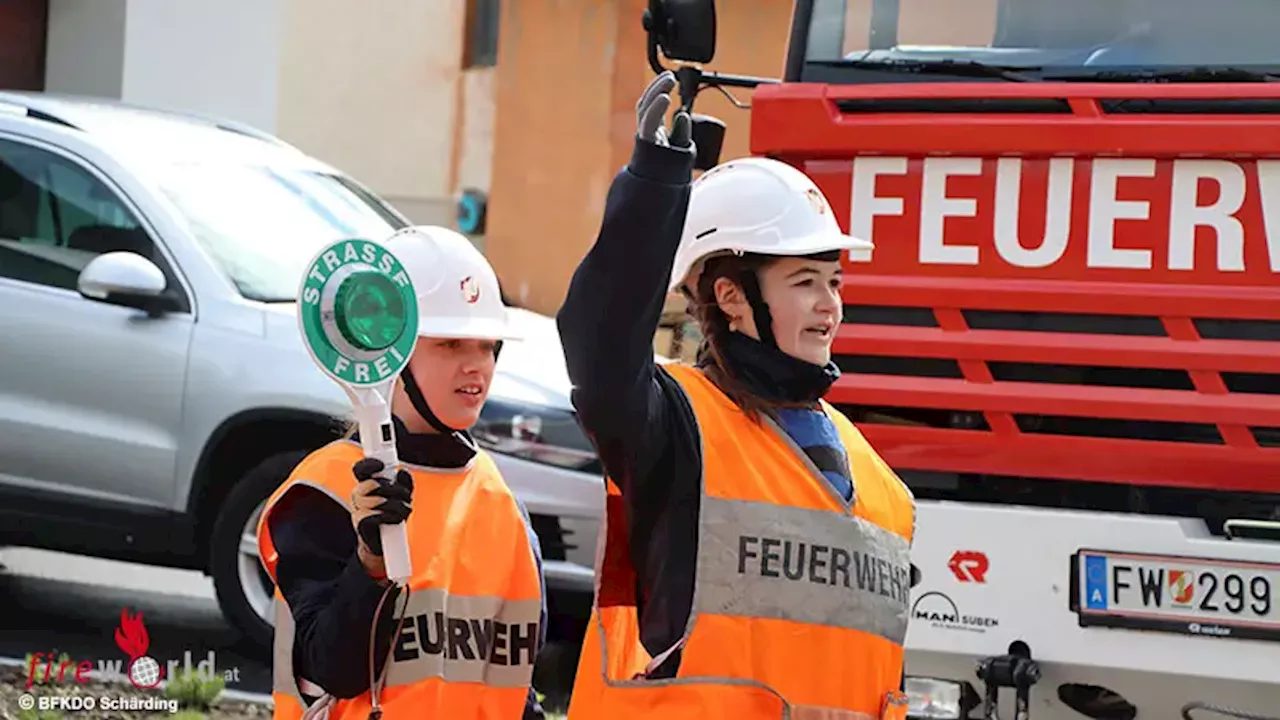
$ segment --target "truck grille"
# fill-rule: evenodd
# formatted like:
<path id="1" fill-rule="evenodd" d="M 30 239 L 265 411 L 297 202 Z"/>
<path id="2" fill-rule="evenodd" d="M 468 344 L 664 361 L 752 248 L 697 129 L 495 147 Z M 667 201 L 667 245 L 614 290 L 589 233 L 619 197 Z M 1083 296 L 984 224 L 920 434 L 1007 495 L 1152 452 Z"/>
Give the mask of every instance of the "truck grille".
<path id="1" fill-rule="evenodd" d="M 873 239 L 875 251 L 849 258 L 843 291 L 846 315 L 833 350 L 845 373 L 827 397 L 848 412 L 887 462 L 922 489 L 968 499 L 1147 512 L 1168 506 L 1205 517 L 1246 510 L 1280 518 L 1280 202 L 1279 85 L 1260 83 L 1161 83 L 857 82 L 841 67 L 815 70 L 808 82 L 759 86 L 752 96 L 751 150 L 798 166 L 821 187 L 845 231 Z M 1185 213 L 1215 204 L 1231 218 L 1229 231 L 1208 228 Z M 1135 202 L 1123 218 L 1109 209 L 1124 198 Z M 1057 257 L 1026 257 L 1031 247 L 1056 249 Z M 1119 260 L 1098 250 L 1142 249 Z M 1047 245 L 1051 223 L 1059 245 Z"/>
<path id="2" fill-rule="evenodd" d="M 1205 288 L 1070 282 L 1034 284 L 1003 280 L 854 276 L 848 279 L 844 297 L 863 302 L 847 305 L 833 352 L 844 374 L 827 398 L 848 412 L 890 464 L 899 469 L 1062 479 L 1251 492 L 1280 492 L 1280 300 L 1265 288 Z M 1228 305 L 1234 317 L 1222 317 Z"/>

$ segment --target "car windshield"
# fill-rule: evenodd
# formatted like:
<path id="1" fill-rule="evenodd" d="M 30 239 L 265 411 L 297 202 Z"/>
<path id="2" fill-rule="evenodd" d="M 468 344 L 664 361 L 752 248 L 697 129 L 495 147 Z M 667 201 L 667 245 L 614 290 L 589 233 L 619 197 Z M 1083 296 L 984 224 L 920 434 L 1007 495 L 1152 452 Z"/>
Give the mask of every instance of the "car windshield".
<path id="1" fill-rule="evenodd" d="M 1039 77 L 1065 73 L 1074 77 L 1147 69 L 1160 71 L 1175 68 L 1246 68 L 1280 73 L 1280 15 L 1274 0 L 967 0 L 808 0 L 812 8 L 802 79 L 825 82 L 893 81 L 874 65 L 916 65 L 915 71 L 943 79 L 952 74 L 946 67 L 928 67 L 933 63 L 965 64 L 957 79 L 973 78 L 977 65 L 1044 71 Z"/>
<path id="2" fill-rule="evenodd" d="M 168 165 L 159 172 L 160 186 L 188 223 L 195 239 L 222 269 L 245 298 L 267 302 L 294 302 L 307 264 L 323 246 L 343 238 L 360 237 L 381 240 L 408 223 L 371 192 L 345 176 L 293 168 L 243 164 L 200 162 Z"/>

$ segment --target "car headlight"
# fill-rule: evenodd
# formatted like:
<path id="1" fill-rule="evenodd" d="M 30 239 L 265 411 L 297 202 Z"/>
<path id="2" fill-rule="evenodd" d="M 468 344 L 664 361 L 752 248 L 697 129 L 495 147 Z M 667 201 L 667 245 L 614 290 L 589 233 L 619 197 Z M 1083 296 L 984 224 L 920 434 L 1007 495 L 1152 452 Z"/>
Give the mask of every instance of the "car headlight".
<path id="1" fill-rule="evenodd" d="M 477 442 L 487 450 L 570 469 L 598 474 L 601 470 L 597 454 L 573 413 L 555 408 L 489 396 L 471 433 Z"/>
<path id="2" fill-rule="evenodd" d="M 904 686 L 905 692 L 908 698 L 907 719 L 912 720 L 960 720 L 968 714 L 961 704 L 964 696 L 962 683 L 943 679 L 906 676 Z"/>

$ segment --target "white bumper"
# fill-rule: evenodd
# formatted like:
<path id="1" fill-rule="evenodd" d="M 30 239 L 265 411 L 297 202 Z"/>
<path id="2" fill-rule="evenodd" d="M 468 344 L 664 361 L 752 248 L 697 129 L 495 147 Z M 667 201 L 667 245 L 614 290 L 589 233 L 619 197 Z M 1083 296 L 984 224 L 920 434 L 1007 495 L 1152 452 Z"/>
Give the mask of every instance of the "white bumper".
<path id="1" fill-rule="evenodd" d="M 1031 691 L 1031 717 L 1036 720 L 1082 720 L 1059 697 L 1059 686 L 1069 683 L 1099 685 L 1120 694 L 1138 709 L 1138 718 L 1176 719 L 1185 703 L 1198 700 L 1280 718 L 1280 638 L 1269 641 L 1102 627 L 1082 627 L 1073 606 L 1073 555 L 1084 549 L 1280 564 L 1280 544 L 1227 540 L 1210 536 L 1200 521 L 1147 516 L 920 501 L 913 561 L 921 570 L 921 582 L 913 591 L 913 614 L 907 637 L 907 674 L 970 681 L 981 696 L 984 687 L 974 674 L 979 659 L 1008 653 L 1010 643 L 1021 639 L 1039 664 L 1042 676 Z M 1271 587 L 1269 618 L 1280 618 L 1280 587 Z M 1123 597 L 1142 602 L 1137 577 L 1121 591 Z M 1013 690 L 1003 690 L 1002 718 L 1012 717 Z M 1223 620 L 1252 620 L 1248 602 L 1244 614 L 1223 613 Z M 1218 607 L 1227 598 L 1218 587 Z"/>

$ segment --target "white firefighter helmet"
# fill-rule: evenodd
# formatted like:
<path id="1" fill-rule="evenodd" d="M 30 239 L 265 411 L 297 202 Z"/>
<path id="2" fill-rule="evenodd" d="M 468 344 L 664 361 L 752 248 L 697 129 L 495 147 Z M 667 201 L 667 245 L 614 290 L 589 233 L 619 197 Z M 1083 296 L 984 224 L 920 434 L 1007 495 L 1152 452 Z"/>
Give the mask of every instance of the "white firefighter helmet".
<path id="1" fill-rule="evenodd" d="M 397 231 L 382 243 L 403 265 L 413 283 L 418 305 L 419 325 L 416 335 L 423 337 L 516 340 L 521 339 L 509 319 L 509 314 L 502 300 L 495 272 L 483 254 L 464 236 L 453 230 L 438 226 L 412 226 Z"/>
<path id="2" fill-rule="evenodd" d="M 693 293 L 704 262 L 714 255 L 752 253 L 765 255 L 798 256 L 839 250 L 870 249 L 873 243 L 843 233 L 826 198 L 806 174 L 783 162 L 761 156 L 727 161 L 706 172 L 694 182 L 681 240 L 675 256 L 669 291 L 685 286 Z"/>

